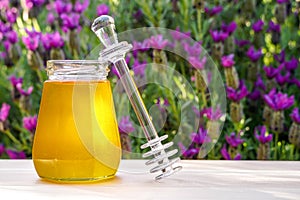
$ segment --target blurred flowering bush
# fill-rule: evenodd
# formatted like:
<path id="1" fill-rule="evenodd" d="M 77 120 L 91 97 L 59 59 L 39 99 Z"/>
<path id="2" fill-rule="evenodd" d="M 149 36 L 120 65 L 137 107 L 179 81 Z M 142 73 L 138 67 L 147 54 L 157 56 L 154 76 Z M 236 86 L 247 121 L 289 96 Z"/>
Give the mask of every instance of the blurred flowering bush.
<path id="1" fill-rule="evenodd" d="M 214 121 L 220 119 L 222 113 L 212 109 L 206 99 L 207 89 L 203 80 L 195 71 L 202 70 L 207 61 L 206 57 L 201 56 L 201 46 L 206 49 L 219 68 L 226 86 L 228 110 L 225 124 L 221 136 L 213 150 L 204 158 L 213 159 L 265 159 L 300 160 L 300 136 L 300 71 L 299 67 L 300 37 L 300 0 L 226 0 L 213 1 L 199 0 L 159 0 L 151 2 L 144 0 L 131 1 L 127 0 L 101 1 L 77 0 L 0 0 L 0 59 L 0 158 L 25 158 L 31 156 L 31 147 L 36 125 L 43 80 L 47 79 L 45 71 L 46 61 L 50 59 L 83 59 L 99 42 L 90 29 L 91 21 L 98 16 L 108 14 L 114 16 L 119 32 L 135 28 L 149 26 L 169 28 L 183 33 L 173 31 L 172 36 L 174 40 L 170 41 L 161 35 L 154 35 L 143 41 L 133 41 L 134 50 L 126 58 L 135 76 L 136 81 L 142 81 L 152 74 L 146 63 L 151 63 L 171 65 L 187 79 L 192 81 L 193 88 L 199 93 L 199 108 L 193 108 L 195 115 L 209 124 L 211 132 L 219 129 Z M 178 128 L 180 111 L 174 98 L 166 91 L 150 85 L 140 90 L 147 106 L 155 104 L 162 122 L 163 132 L 172 135 Z M 134 126 L 134 113 L 130 116 L 124 116 L 117 110 L 123 150 L 128 151 L 141 152 L 139 146 L 145 142 L 130 135 L 138 130 Z M 189 145 L 178 144 L 183 158 L 190 159 L 200 158 L 201 144 L 212 141 L 201 121 L 197 131 L 191 131 L 187 139 L 191 141 Z M 188 55 L 188 62 L 183 61 L 163 50 L 167 46 L 174 48 L 181 46 Z M 113 84 L 118 78 L 113 67 L 109 78 Z M 185 37 L 193 37 L 198 43 L 192 45 L 185 42 Z M 190 121 L 184 121 L 187 125 Z"/>

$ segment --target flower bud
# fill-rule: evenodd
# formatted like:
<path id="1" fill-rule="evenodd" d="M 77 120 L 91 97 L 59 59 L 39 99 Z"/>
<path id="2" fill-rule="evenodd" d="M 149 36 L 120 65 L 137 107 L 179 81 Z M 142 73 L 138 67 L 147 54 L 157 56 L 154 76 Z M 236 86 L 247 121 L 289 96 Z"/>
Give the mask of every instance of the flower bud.
<path id="1" fill-rule="evenodd" d="M 63 50 L 59 48 L 53 48 L 52 50 L 51 48 L 50 55 L 50 59 L 53 60 L 64 60 L 65 58 L 65 56 Z"/>
<path id="2" fill-rule="evenodd" d="M 123 151 L 130 152 L 132 151 L 132 147 L 130 139 L 128 135 L 123 133 L 121 133 L 120 136 L 121 143 L 122 149 Z"/>
<path id="3" fill-rule="evenodd" d="M 13 63 L 17 63 L 20 58 L 21 54 L 21 50 L 20 46 L 16 43 L 17 44 L 13 44 L 10 49 L 8 54 L 9 56 L 9 57 Z"/>
<path id="4" fill-rule="evenodd" d="M 30 67 L 34 70 L 43 69 L 43 62 L 39 53 L 37 52 L 39 51 L 34 51 L 28 50 L 27 57 L 28 63 Z"/>
<path id="5" fill-rule="evenodd" d="M 193 3 L 193 8 L 195 9 L 204 10 L 205 5 L 205 1 L 203 0 L 194 0 Z"/>
<path id="6" fill-rule="evenodd" d="M 196 70 L 194 74 L 195 80 L 196 89 L 199 91 L 205 91 L 207 86 L 206 85 L 206 84 L 202 75 L 202 74 L 197 71 Z"/>
<path id="7" fill-rule="evenodd" d="M 212 47 L 212 56 L 214 59 L 219 61 L 223 55 L 224 53 L 224 47 L 223 43 L 217 42 L 219 43 L 214 43 Z"/>
<path id="8" fill-rule="evenodd" d="M 300 124 L 298 124 L 295 122 L 293 122 L 292 125 L 289 130 L 289 141 L 290 143 L 295 145 L 296 147 L 300 148 Z"/>
<path id="9" fill-rule="evenodd" d="M 272 36 L 271 40 L 273 44 L 279 44 L 280 42 L 280 38 L 281 36 L 280 32 L 278 32 L 272 31 Z"/>
<path id="10" fill-rule="evenodd" d="M 224 50 L 226 54 L 229 54 L 234 53 L 235 49 L 235 46 L 234 37 L 235 36 L 231 35 L 225 40 Z"/>
<path id="11" fill-rule="evenodd" d="M 245 0 L 244 5 L 243 3 L 242 11 L 245 12 L 251 12 L 251 13 L 255 11 L 256 7 L 256 0 Z"/>
<path id="12" fill-rule="evenodd" d="M 247 69 L 248 73 L 247 76 L 248 80 L 252 81 L 253 82 L 257 79 L 257 75 L 259 72 L 259 63 L 255 62 L 256 63 L 250 62 L 248 66 L 248 71 Z"/>
<path id="13" fill-rule="evenodd" d="M 262 31 L 255 33 L 254 38 L 254 46 L 258 49 L 263 46 L 265 45 L 264 39 L 264 35 Z"/>
<path id="14" fill-rule="evenodd" d="M 4 131 L 8 129 L 9 127 L 9 121 L 7 120 L 3 121 L 0 121 L 0 131 Z"/>
<path id="15" fill-rule="evenodd" d="M 269 91 L 273 88 L 276 88 L 276 84 L 277 86 L 276 81 L 273 77 L 272 79 L 267 79 L 266 82 L 266 86 L 268 91 Z"/>
<path id="16" fill-rule="evenodd" d="M 263 120 L 265 125 L 269 126 L 270 124 L 273 111 L 269 106 L 265 105 L 263 111 Z"/>
<path id="17" fill-rule="evenodd" d="M 73 56 L 75 57 L 79 57 L 80 53 L 80 40 L 77 29 L 73 29 L 75 30 L 70 30 L 69 35 L 69 43 L 71 50 Z"/>
<path id="18" fill-rule="evenodd" d="M 178 1 L 179 0 L 172 0 L 172 8 L 173 12 L 178 13 L 179 12 Z"/>
<path id="19" fill-rule="evenodd" d="M 21 95 L 19 104 L 20 106 L 20 108 L 24 109 L 22 110 L 30 111 L 30 110 L 32 106 L 30 99 L 30 96 L 27 96 Z"/>
<path id="20" fill-rule="evenodd" d="M 228 87 L 233 87 L 231 88 L 237 89 L 239 86 L 239 78 L 235 67 L 234 66 L 229 68 L 224 68 L 226 83 Z"/>
<path id="21" fill-rule="evenodd" d="M 244 117 L 243 108 L 241 103 L 239 102 L 231 102 L 230 105 L 230 116 L 232 120 L 232 122 L 237 123 L 239 123 Z"/>
<path id="22" fill-rule="evenodd" d="M 257 149 L 257 159 L 260 160 L 269 160 L 270 158 L 270 143 L 263 143 L 265 144 L 260 143 L 258 148 Z"/>
<path id="23" fill-rule="evenodd" d="M 167 58 L 166 54 L 163 50 L 155 49 L 153 51 L 153 61 L 154 63 L 166 65 L 167 63 Z"/>
<path id="24" fill-rule="evenodd" d="M 270 127 L 272 131 L 273 129 L 273 131 L 278 133 L 282 133 L 284 129 L 284 114 L 282 110 L 278 111 L 276 111 L 272 113 L 271 118 Z"/>
<path id="25" fill-rule="evenodd" d="M 207 123 L 206 128 L 207 126 L 208 134 L 212 140 L 212 142 L 216 142 L 219 136 L 220 130 L 221 132 L 220 127 L 220 122 L 215 120 L 209 120 Z"/>
<path id="26" fill-rule="evenodd" d="M 287 16 L 287 10 L 286 3 L 281 3 L 283 4 L 276 4 L 275 11 L 275 16 L 279 24 L 283 24 Z"/>

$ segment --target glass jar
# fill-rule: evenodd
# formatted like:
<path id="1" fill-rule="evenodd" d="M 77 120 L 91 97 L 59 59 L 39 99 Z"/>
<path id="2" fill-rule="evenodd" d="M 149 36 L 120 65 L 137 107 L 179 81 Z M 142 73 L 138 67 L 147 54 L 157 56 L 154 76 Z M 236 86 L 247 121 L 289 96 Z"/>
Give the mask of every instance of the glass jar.
<path id="1" fill-rule="evenodd" d="M 118 168 L 121 157 L 120 141 L 110 84 L 106 78 L 109 70 L 97 61 L 80 61 L 55 60 L 47 62 L 48 80 L 44 83 L 36 132 L 34 137 L 33 150 L 32 155 L 35 168 L 40 177 L 48 180 L 64 182 L 75 182 L 81 181 L 88 182 L 110 178 L 114 176 Z"/>

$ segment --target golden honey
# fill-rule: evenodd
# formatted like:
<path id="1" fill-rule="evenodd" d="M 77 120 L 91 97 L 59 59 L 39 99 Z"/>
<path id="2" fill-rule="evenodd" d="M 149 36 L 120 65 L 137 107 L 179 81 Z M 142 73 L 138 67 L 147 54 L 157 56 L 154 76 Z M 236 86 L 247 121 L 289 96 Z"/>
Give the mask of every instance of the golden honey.
<path id="1" fill-rule="evenodd" d="M 105 80 L 88 81 L 66 81 L 48 80 L 44 84 L 38 120 L 33 147 L 33 158 L 35 169 L 40 177 L 50 180 L 67 182 L 70 181 L 91 181 L 100 180 L 113 177 L 117 171 L 121 157 L 120 141 L 114 107 L 110 85 L 109 81 Z"/>

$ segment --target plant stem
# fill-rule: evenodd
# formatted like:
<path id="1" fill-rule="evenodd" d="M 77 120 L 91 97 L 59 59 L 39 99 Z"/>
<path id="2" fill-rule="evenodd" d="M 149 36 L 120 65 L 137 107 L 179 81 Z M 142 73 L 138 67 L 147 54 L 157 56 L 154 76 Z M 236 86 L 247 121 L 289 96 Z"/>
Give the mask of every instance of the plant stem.
<path id="1" fill-rule="evenodd" d="M 275 139 L 274 152 L 275 150 L 274 155 L 274 160 L 277 160 L 277 157 L 278 143 L 279 136 L 278 132 L 275 132 Z"/>
<path id="2" fill-rule="evenodd" d="M 201 22 L 202 18 L 201 20 L 202 17 L 202 14 L 200 9 L 197 9 L 197 22 L 198 28 L 199 36 L 198 40 L 201 41 L 202 39 L 202 27 Z"/>
<path id="3" fill-rule="evenodd" d="M 201 89 L 201 94 L 203 102 L 203 107 L 204 109 L 207 105 L 207 102 L 206 97 L 205 90 Z"/>
<path id="4" fill-rule="evenodd" d="M 15 143 L 22 146 L 21 142 L 16 139 L 15 136 L 9 131 L 7 130 L 2 132 L 4 133 Z"/>
<path id="5" fill-rule="evenodd" d="M 290 149 L 290 153 L 289 160 L 294 160 L 294 151 L 295 147 L 292 143 L 290 146 L 291 148 Z"/>

